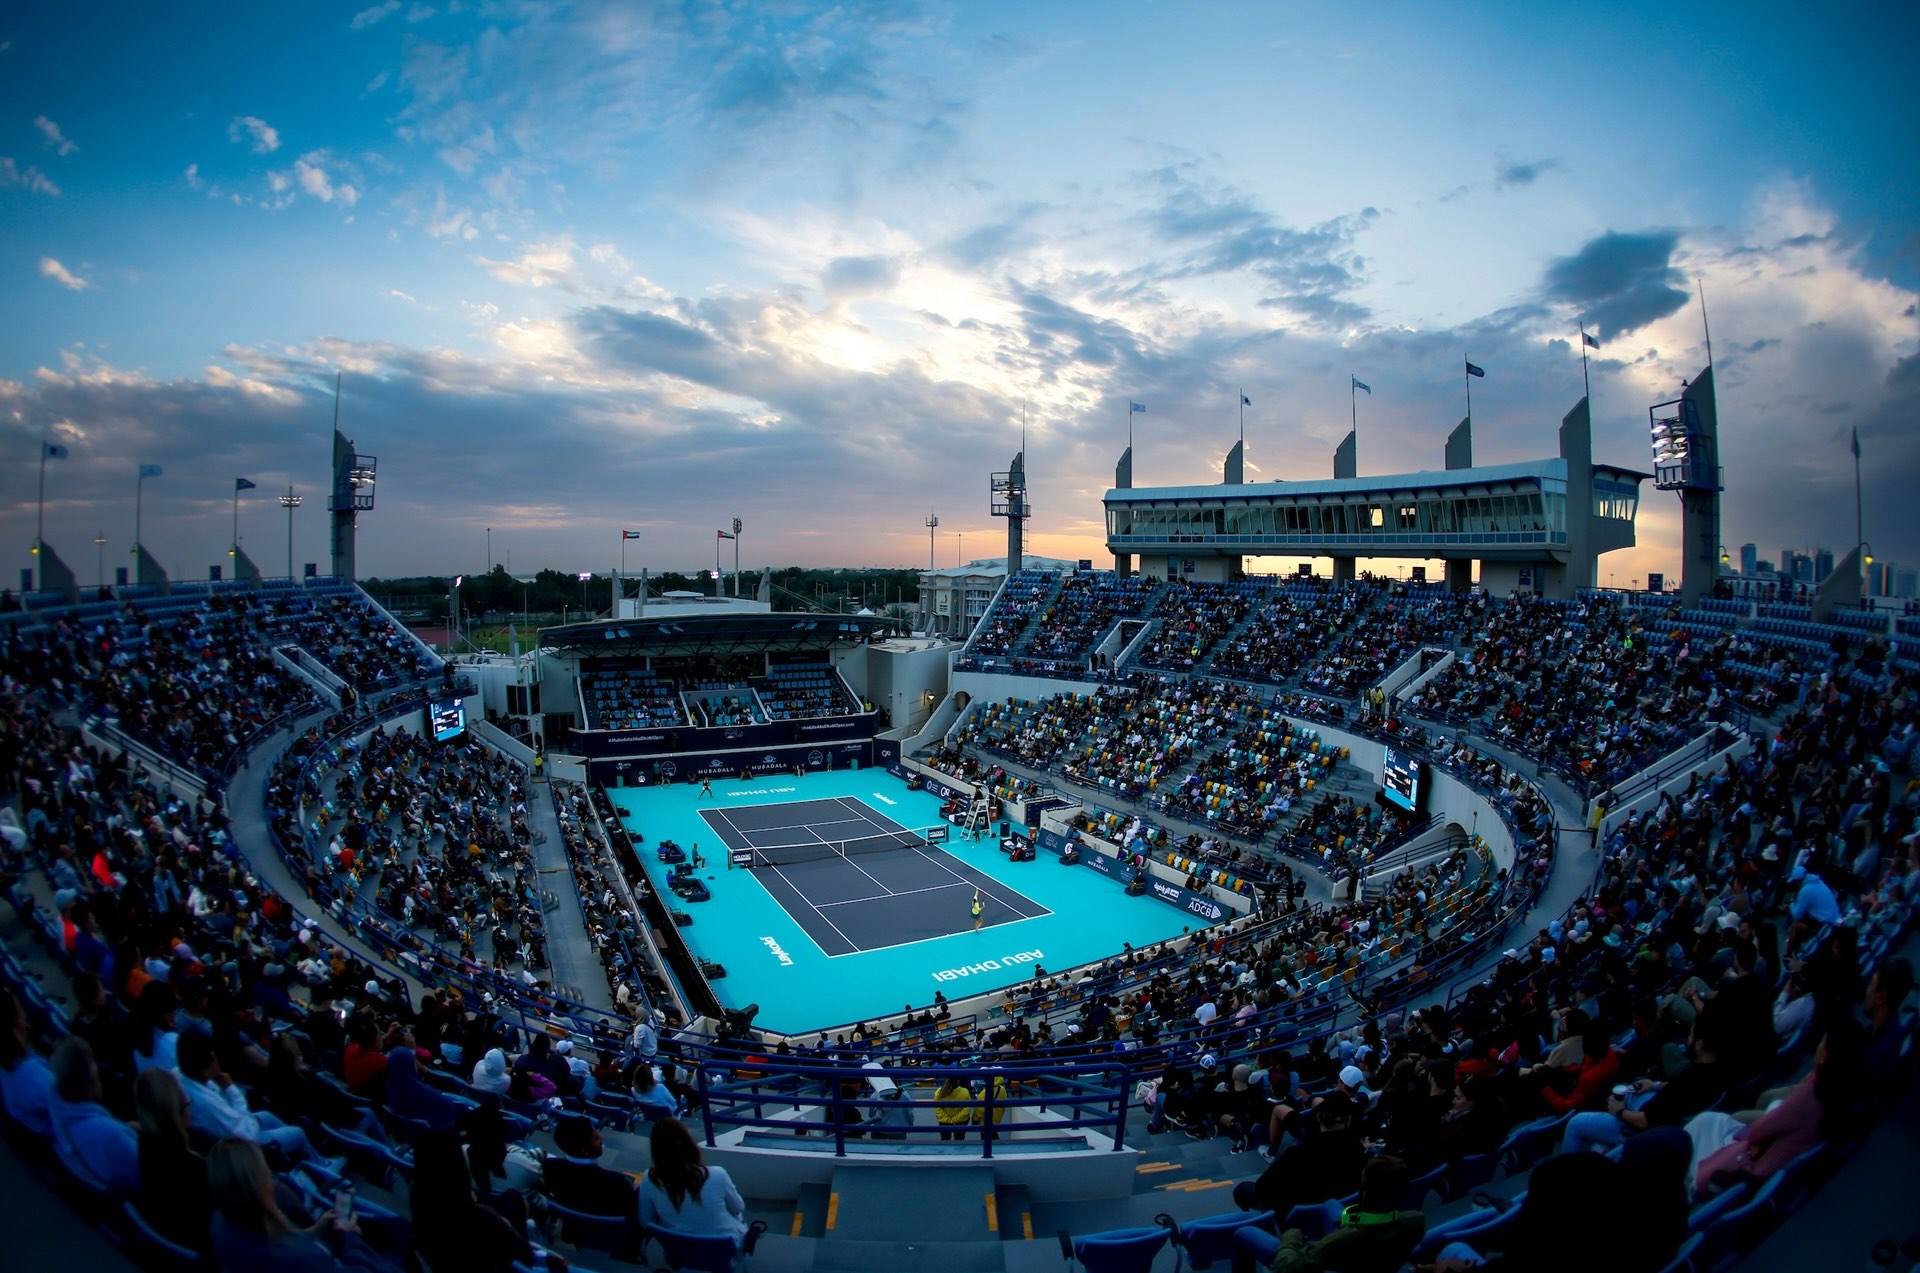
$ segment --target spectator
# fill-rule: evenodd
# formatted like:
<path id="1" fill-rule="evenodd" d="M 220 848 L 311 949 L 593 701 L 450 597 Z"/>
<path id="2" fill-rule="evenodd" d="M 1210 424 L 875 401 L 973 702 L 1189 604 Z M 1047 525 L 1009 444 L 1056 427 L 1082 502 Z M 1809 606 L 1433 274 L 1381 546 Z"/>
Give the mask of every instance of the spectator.
<path id="1" fill-rule="evenodd" d="M 479 1090 L 501 1096 L 506 1095 L 509 1087 L 507 1060 L 503 1049 L 493 1048 L 487 1051 L 475 1065 L 471 1080 L 472 1086 Z"/>
<path id="2" fill-rule="evenodd" d="M 1696 1116 L 1685 1125 L 1693 1146 L 1694 1171 L 1690 1181 L 1695 1198 L 1711 1197 L 1740 1175 L 1762 1181 L 1823 1139 L 1836 1142 L 1852 1135 L 1868 1087 L 1864 1039 L 1859 1027 L 1844 1018 L 1835 1023 L 1816 1051 L 1813 1069 L 1797 1083 L 1761 1093 L 1753 1110 L 1732 1114 L 1709 1111 Z"/>
<path id="3" fill-rule="evenodd" d="M 542 1183 L 542 1163 L 536 1151 L 520 1144 L 509 1144 L 505 1120 L 498 1110 L 483 1107 L 469 1115 L 466 1125 L 468 1137 L 467 1158 L 474 1185 L 481 1198 L 509 1217 L 515 1209 L 523 1218 L 532 1200 L 539 1194 Z M 518 1203 L 517 1207 L 502 1200 L 510 1196 Z"/>
<path id="4" fill-rule="evenodd" d="M 251 1141 L 229 1138 L 216 1143 L 207 1157 L 209 1187 L 216 1211 L 210 1227 L 213 1253 L 222 1273 L 250 1273 L 269 1268 L 278 1273 L 334 1273 L 341 1268 L 388 1273 L 394 1268 L 366 1244 L 355 1221 L 330 1209 L 312 1227 L 300 1228 L 280 1209 L 273 1176 L 260 1147 Z"/>
<path id="5" fill-rule="evenodd" d="M 135 1082 L 134 1094 L 138 1129 L 138 1153 L 140 1181 L 140 1211 L 152 1226 L 171 1241 L 194 1250 L 207 1250 L 213 1205 L 209 1191 L 206 1159 L 189 1145 L 187 1098 L 172 1072 L 157 1069 L 143 1072 Z"/>
<path id="6" fill-rule="evenodd" d="M 966 1130 L 972 1121 L 973 1093 L 964 1076 L 958 1073 L 951 1073 L 944 1077 L 935 1092 L 934 1100 L 941 1103 L 936 1107 L 935 1116 L 940 1129 L 939 1135 L 942 1141 L 963 1141 L 966 1136 Z"/>
<path id="7" fill-rule="evenodd" d="M 135 1005 L 133 1024 L 133 1060 L 137 1072 L 155 1069 L 171 1070 L 175 1068 L 178 1036 L 175 1027 L 178 1000 L 174 988 L 165 981 L 150 981 L 140 989 Z"/>
<path id="8" fill-rule="evenodd" d="M 700 1150 L 684 1126 L 672 1118 L 653 1124 L 650 1140 L 652 1163 L 639 1188 L 639 1215 L 642 1223 L 696 1235 L 724 1235 L 732 1238 L 737 1248 L 743 1243 L 747 1229 L 744 1202 L 724 1168 L 704 1166 Z"/>
<path id="9" fill-rule="evenodd" d="M 246 1092 L 219 1067 L 212 1038 L 195 1031 L 181 1035 L 177 1073 L 188 1102 L 190 1128 L 209 1139 L 235 1138 L 272 1146 L 287 1162 L 321 1161 L 336 1173 L 344 1163 L 322 1159 L 299 1126 L 285 1123 L 270 1113 L 252 1113 Z"/>
<path id="10" fill-rule="evenodd" d="M 531 1251 L 526 1235 L 496 1210 L 476 1200 L 472 1176 L 453 1132 L 437 1129 L 421 1135 L 414 1144 L 414 1176 L 409 1198 L 416 1249 L 431 1269 L 469 1273 L 509 1273 L 516 1263 L 530 1263 Z"/>
<path id="11" fill-rule="evenodd" d="M 678 1103 L 674 1095 L 661 1083 L 651 1063 L 636 1063 L 629 1069 L 633 1097 L 636 1105 L 644 1109 L 654 1109 L 666 1117 L 673 1117 L 678 1111 Z"/>
<path id="12" fill-rule="evenodd" d="M 418 1059 L 413 1047 L 402 1044 L 388 1052 L 386 1095 L 388 1110 L 401 1118 L 425 1123 L 433 1131 L 451 1131 L 459 1121 L 462 1107 L 450 1097 L 426 1085 L 417 1074 Z"/>
<path id="13" fill-rule="evenodd" d="M 1282 1153 L 1253 1181 L 1243 1181 L 1234 1188 L 1235 1203 L 1246 1210 L 1270 1210 L 1283 1217 L 1294 1207 L 1339 1198 L 1358 1190 L 1367 1155 L 1355 1124 L 1359 1111 L 1351 1099 L 1337 1092 L 1325 1098 L 1296 1124 L 1305 1123 L 1308 1134 L 1301 1144 Z"/>
<path id="14" fill-rule="evenodd" d="M 1318 1240 L 1309 1240 L 1300 1228 L 1287 1229 L 1278 1240 L 1257 1225 L 1243 1228 L 1235 1236 L 1234 1273 L 1252 1273 L 1256 1262 L 1279 1273 L 1317 1273 L 1321 1270 L 1339 1270 L 1343 1273 L 1396 1273 L 1424 1235 L 1426 1227 L 1424 1212 L 1400 1209 L 1409 1184 L 1408 1165 L 1389 1155 L 1369 1160 L 1363 1170 L 1359 1201 L 1344 1211 L 1339 1226 Z"/>
<path id="15" fill-rule="evenodd" d="M 5 1025 L 0 1031 L 0 1099 L 8 1119 L 34 1137 L 44 1139 L 52 1134 L 50 1103 L 54 1096 L 54 1075 L 47 1062 L 35 1053 L 30 1042 L 27 1019 L 22 1004 L 9 987 L 0 984 L 0 1021 Z"/>
<path id="16" fill-rule="evenodd" d="M 590 1120 L 576 1116 L 562 1119 L 553 1132 L 557 1153 L 548 1154 L 544 1166 L 544 1177 L 548 1194 L 559 1204 L 585 1214 L 639 1219 L 636 1185 L 629 1176 L 598 1164 L 604 1148 L 599 1130 Z"/>
<path id="17" fill-rule="evenodd" d="M 70 1036 L 55 1049 L 49 1061 L 54 1080 L 55 1096 L 48 1106 L 56 1155 L 72 1174 L 93 1188 L 121 1197 L 136 1197 L 140 1186 L 138 1143 L 133 1128 L 115 1118 L 103 1105 L 100 1078 L 88 1043 Z"/>

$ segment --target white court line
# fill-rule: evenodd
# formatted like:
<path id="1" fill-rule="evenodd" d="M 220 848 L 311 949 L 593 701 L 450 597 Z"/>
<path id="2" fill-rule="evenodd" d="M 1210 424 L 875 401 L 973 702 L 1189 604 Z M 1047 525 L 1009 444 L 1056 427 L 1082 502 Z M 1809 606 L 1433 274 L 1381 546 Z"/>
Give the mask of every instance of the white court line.
<path id="1" fill-rule="evenodd" d="M 892 891 L 883 883 L 852 861 L 852 857 L 843 853 L 838 855 L 850 866 L 866 877 L 877 887 L 891 895 Z M 819 836 L 816 831 L 815 836 L 821 843 L 831 845 L 831 841 Z"/>
<path id="2" fill-rule="evenodd" d="M 840 955 L 826 955 L 830 960 L 899 949 L 930 942 L 955 940 L 972 935 L 971 930 L 962 930 L 910 941 L 846 952 Z M 1047 911 L 1043 915 L 1025 916 L 987 925 L 980 933 L 985 933 L 1046 917 L 1053 912 Z"/>
<path id="3" fill-rule="evenodd" d="M 852 948 L 848 953 L 860 953 L 859 944 L 850 938 L 806 896 L 804 891 L 787 879 L 778 867 L 769 867 L 793 892 L 796 896 L 818 915 L 845 942 Z M 829 954 L 829 958 L 836 957 Z M 780 903 L 784 909 L 784 903 Z"/>
<path id="4" fill-rule="evenodd" d="M 730 828 L 740 835 L 751 837 L 756 835 L 792 831 L 811 831 L 814 827 L 825 826 L 830 827 L 846 824 L 873 825 L 866 821 L 847 818 L 801 824 L 788 824 L 742 830 L 729 824 Z"/>
<path id="5" fill-rule="evenodd" d="M 813 903 L 816 909 L 828 906 L 840 906 L 886 900 L 918 894 L 966 887 L 964 881 L 896 892 L 891 892 L 864 897 L 825 903 Z"/>
<path id="6" fill-rule="evenodd" d="M 913 851 L 924 858 L 931 864 L 963 883 L 983 888 L 984 892 L 1002 905 L 1017 911 L 1024 909 L 997 893 L 990 887 L 984 887 L 962 876 L 931 856 L 922 848 L 914 848 Z M 1005 886 L 1024 901 L 1041 907 L 1040 915 L 1052 915 L 1052 911 L 1041 904 L 1011 889 L 1011 886 Z M 1023 916 L 1021 918 L 1037 918 L 1041 916 Z M 1000 884 L 1000 881 L 991 881 L 995 884 Z"/>

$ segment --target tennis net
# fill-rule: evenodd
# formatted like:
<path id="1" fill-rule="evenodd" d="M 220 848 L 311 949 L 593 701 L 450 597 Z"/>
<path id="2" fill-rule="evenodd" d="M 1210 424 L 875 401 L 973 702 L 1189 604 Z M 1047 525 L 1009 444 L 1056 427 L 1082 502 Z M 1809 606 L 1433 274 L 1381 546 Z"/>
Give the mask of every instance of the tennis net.
<path id="1" fill-rule="evenodd" d="M 926 843 L 924 834 L 908 831 L 878 833 L 863 837 L 839 841 L 817 840 L 786 845 L 750 846 L 751 867 L 792 865 L 838 857 L 843 858 L 921 847 Z"/>

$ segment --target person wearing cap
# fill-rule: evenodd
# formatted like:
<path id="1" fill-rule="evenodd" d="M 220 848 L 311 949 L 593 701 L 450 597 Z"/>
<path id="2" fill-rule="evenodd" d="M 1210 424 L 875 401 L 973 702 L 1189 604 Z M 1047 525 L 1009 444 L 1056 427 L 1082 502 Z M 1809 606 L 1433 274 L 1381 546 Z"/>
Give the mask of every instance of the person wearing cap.
<path id="1" fill-rule="evenodd" d="M 1841 909 L 1831 888 L 1818 872 L 1812 872 L 1803 864 L 1794 867 L 1787 877 L 1793 898 L 1790 915 L 1796 926 L 1810 928 L 1839 922 L 1842 917 Z"/>

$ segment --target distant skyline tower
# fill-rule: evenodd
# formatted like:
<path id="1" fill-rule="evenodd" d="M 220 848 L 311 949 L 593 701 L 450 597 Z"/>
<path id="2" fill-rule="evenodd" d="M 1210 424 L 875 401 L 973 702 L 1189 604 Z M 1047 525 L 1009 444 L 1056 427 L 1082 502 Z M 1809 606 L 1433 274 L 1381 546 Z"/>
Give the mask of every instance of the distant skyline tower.
<path id="1" fill-rule="evenodd" d="M 1746 543 L 1739 547 L 1740 572 L 1743 576 L 1752 577 L 1757 573 L 1758 559 L 1757 545 L 1753 543 Z"/>
<path id="2" fill-rule="evenodd" d="M 330 564 L 332 575 L 348 582 L 356 578 L 356 543 L 357 513 L 374 509 L 377 457 L 356 454 L 353 442 L 339 431 L 341 378 L 337 373 L 335 398 L 331 488 L 328 499 L 330 523 Z"/>
<path id="3" fill-rule="evenodd" d="M 1026 522 L 1031 512 L 1027 499 L 1026 475 L 1024 469 L 1024 450 L 1016 454 L 1008 471 L 992 474 L 990 500 L 990 515 L 1007 519 L 1007 572 L 1009 579 L 1022 569 Z"/>

